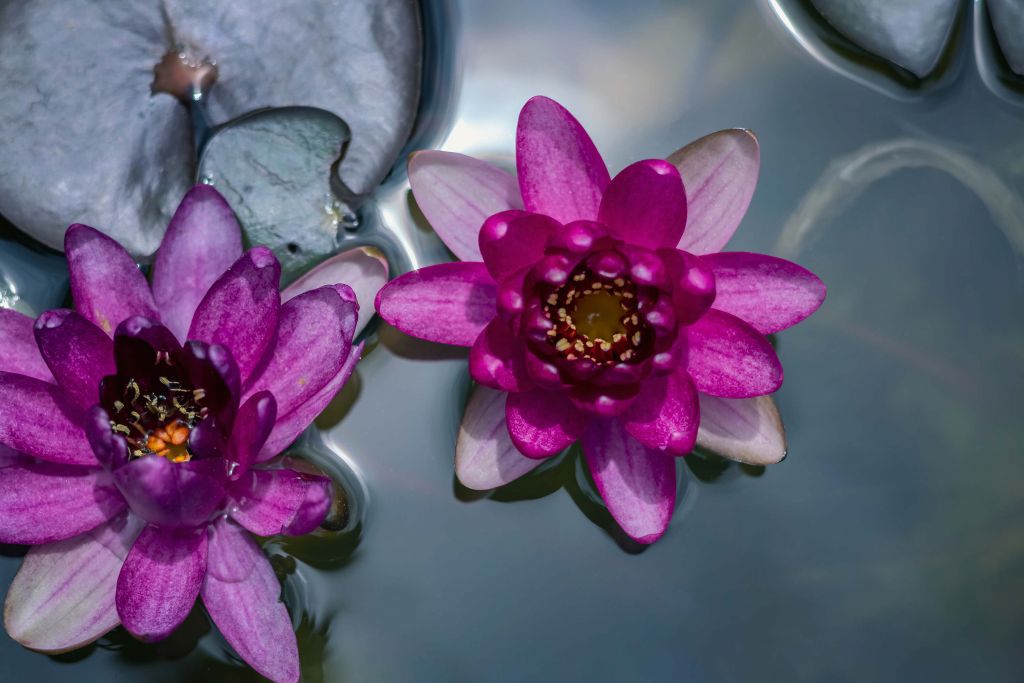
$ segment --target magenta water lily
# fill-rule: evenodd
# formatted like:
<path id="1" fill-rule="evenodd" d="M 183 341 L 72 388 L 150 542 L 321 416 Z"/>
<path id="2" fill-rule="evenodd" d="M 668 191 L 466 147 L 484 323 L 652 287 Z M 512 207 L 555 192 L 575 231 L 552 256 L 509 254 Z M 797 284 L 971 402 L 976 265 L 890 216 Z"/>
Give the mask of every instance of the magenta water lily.
<path id="1" fill-rule="evenodd" d="M 430 266 L 395 279 L 379 292 L 376 305 L 383 318 L 408 334 L 436 342 L 470 347 L 469 370 L 479 386 L 468 403 L 456 450 L 456 474 L 467 487 L 486 490 L 509 482 L 579 440 L 597 489 L 620 527 L 638 542 L 651 543 L 663 535 L 676 505 L 677 483 L 675 457 L 689 453 L 698 443 L 728 457 L 760 465 L 779 461 L 786 453 L 781 421 L 769 395 L 783 384 L 783 368 L 765 335 L 790 327 L 816 311 L 826 294 L 819 278 L 797 264 L 762 254 L 721 252 L 740 222 L 752 196 L 759 169 L 758 141 L 748 130 L 725 130 L 694 142 L 669 158 L 638 161 L 612 178 L 589 136 L 567 110 L 548 98 L 535 97 L 524 106 L 518 122 L 515 177 L 487 163 L 457 154 L 434 151 L 417 153 L 408 164 L 412 190 L 425 216 L 461 262 Z"/>
<path id="2" fill-rule="evenodd" d="M 13 311 L 0 309 L 0 335 L 6 350 L 0 361 L 0 542 L 33 545 L 7 594 L 4 617 L 8 633 L 28 648 L 55 653 L 88 644 L 121 623 L 135 637 L 153 641 L 168 636 L 186 617 L 198 597 L 229 643 L 256 671 L 277 681 L 296 681 L 299 675 L 296 637 L 273 570 L 251 535 L 306 534 L 318 526 L 330 509 L 333 485 L 327 478 L 284 468 L 270 462 L 302 432 L 333 398 L 353 371 L 362 347 L 353 345 L 359 311 L 354 290 L 343 284 L 323 285 L 323 273 L 280 293 L 280 266 L 270 251 L 259 246 L 243 253 L 240 229 L 226 201 L 211 187 L 197 186 L 186 195 L 166 233 L 153 267 L 151 287 L 124 248 L 93 228 L 75 224 L 65 234 L 75 310 L 52 310 L 33 320 Z"/>

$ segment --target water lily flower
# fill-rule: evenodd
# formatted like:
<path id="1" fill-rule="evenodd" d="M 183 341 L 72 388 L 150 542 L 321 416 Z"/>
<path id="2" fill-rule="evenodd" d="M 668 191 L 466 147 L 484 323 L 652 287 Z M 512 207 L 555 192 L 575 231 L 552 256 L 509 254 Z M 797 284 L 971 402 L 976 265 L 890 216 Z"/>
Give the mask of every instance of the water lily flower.
<path id="1" fill-rule="evenodd" d="M 454 153 L 424 151 L 410 159 L 409 174 L 415 199 L 440 237 L 461 261 L 426 267 L 393 280 L 379 292 L 375 306 L 385 320 L 406 333 L 430 341 L 469 347 L 469 373 L 479 385 L 468 403 L 456 447 L 456 474 L 464 485 L 484 490 L 508 483 L 580 439 L 587 466 L 608 509 L 625 533 L 641 543 L 652 543 L 664 533 L 675 507 L 677 484 L 674 456 L 685 455 L 698 443 L 731 458 L 760 465 L 779 461 L 786 451 L 780 419 L 769 395 L 782 385 L 783 369 L 765 335 L 790 327 L 813 313 L 824 300 L 825 287 L 816 276 L 794 263 L 762 254 L 719 252 L 736 229 L 751 199 L 759 168 L 757 139 L 746 130 L 726 130 L 696 141 L 668 158 L 637 161 L 612 178 L 589 136 L 568 111 L 550 99 L 535 96 L 522 109 L 517 128 L 516 177 L 482 161 Z"/>
<path id="2" fill-rule="evenodd" d="M 151 286 L 128 253 L 116 242 L 93 228 L 76 224 L 67 229 L 65 245 L 75 309 L 46 311 L 35 322 L 17 312 L 0 308 L 0 336 L 6 350 L 0 362 L 0 542 L 32 545 L 7 594 L 3 620 L 9 635 L 28 648 L 58 653 L 88 644 L 120 624 L 139 639 L 156 640 L 168 636 L 189 613 L 198 597 L 231 646 L 258 672 L 277 681 L 298 681 L 299 667 L 295 633 L 270 564 L 251 535 L 306 534 L 323 522 L 332 500 L 330 479 L 284 468 L 270 462 L 306 428 L 346 382 L 360 356 L 361 345 L 353 345 L 359 308 L 352 287 L 322 282 L 326 273 L 364 272 L 348 258 L 335 260 L 294 288 L 279 293 L 280 265 L 269 250 L 258 246 L 243 253 L 240 229 L 227 203 L 212 187 L 199 185 L 187 194 L 174 216 L 156 256 Z"/>

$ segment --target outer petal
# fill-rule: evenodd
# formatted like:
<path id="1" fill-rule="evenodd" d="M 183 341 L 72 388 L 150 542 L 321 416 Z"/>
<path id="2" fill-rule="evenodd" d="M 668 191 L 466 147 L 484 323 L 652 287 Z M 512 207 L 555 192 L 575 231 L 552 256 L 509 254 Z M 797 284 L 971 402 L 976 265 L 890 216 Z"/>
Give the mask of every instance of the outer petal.
<path id="1" fill-rule="evenodd" d="M 212 186 L 197 184 L 190 189 L 175 212 L 157 252 L 153 268 L 152 283 L 153 294 L 164 323 L 181 341 L 185 341 L 194 314 L 200 302 L 213 284 L 242 254 L 241 229 L 230 207 L 224 198 Z"/>
<path id="2" fill-rule="evenodd" d="M 747 399 L 726 399 L 705 395 L 700 395 L 701 421 L 697 439 L 698 445 L 724 457 L 754 465 L 767 465 L 777 463 L 785 457 L 787 448 L 784 428 L 777 408 L 771 396 L 763 396 Z"/>
<path id="3" fill-rule="evenodd" d="M 173 463 L 159 456 L 151 454 L 131 461 L 114 472 L 115 483 L 128 502 L 133 512 L 148 522 L 168 529 L 197 526 L 203 523 L 219 508 L 224 496 L 222 467 L 223 461 L 216 459 L 203 459 L 182 463 Z"/>
<path id="4" fill-rule="evenodd" d="M 35 323 L 35 334 L 40 352 L 60 386 L 79 407 L 86 409 L 99 402 L 99 386 L 104 376 L 115 374 L 113 343 L 110 337 L 92 323 L 74 311 L 64 309 L 44 312 Z"/>
<path id="5" fill-rule="evenodd" d="M 481 225 L 488 216 L 505 210 L 522 208 L 517 180 L 512 175 L 485 162 L 457 153 L 428 150 L 414 153 L 408 163 L 409 181 L 417 203 L 430 224 L 449 249 L 462 261 L 480 261 L 482 257 L 478 247 L 478 235 Z"/>
<path id="6" fill-rule="evenodd" d="M 537 96 L 530 99 L 524 106 L 519 117 L 516 139 L 517 170 L 521 196 L 526 210 L 549 215 L 564 224 L 577 220 L 593 220 L 597 218 L 602 194 L 611 179 L 603 160 L 586 132 L 576 119 L 558 103 L 546 97 Z"/>
<path id="7" fill-rule="evenodd" d="M 69 227 L 65 236 L 65 249 L 70 275 L 70 285 L 76 311 L 110 335 L 125 318 L 137 315 L 159 320 L 157 309 L 146 279 L 128 252 L 115 241 L 91 227 L 76 224 Z"/>
<path id="8" fill-rule="evenodd" d="M 275 470 L 251 470 L 230 488 L 234 503 L 230 513 L 232 518 L 254 534 L 261 536 L 268 536 L 277 534 L 302 535 L 310 532 L 322 523 L 330 508 L 332 500 L 332 484 L 329 478 L 285 469 Z"/>
<path id="9" fill-rule="evenodd" d="M 507 327 L 504 321 L 495 317 L 478 337 L 471 348 L 469 359 L 469 370 L 473 379 L 480 383 L 503 391 L 516 392 L 530 388 L 533 384 L 528 375 L 524 361 L 525 346 Z"/>
<path id="10" fill-rule="evenodd" d="M 359 334 L 372 317 L 374 311 L 373 304 L 377 293 L 388 280 L 388 265 L 386 259 L 365 248 L 356 248 L 335 255 L 320 264 L 293 283 L 282 292 L 282 302 L 286 303 L 294 297 L 322 286 L 345 284 L 353 290 L 359 309 L 358 322 L 355 329 L 355 335 Z"/>
<path id="11" fill-rule="evenodd" d="M 483 263 L 447 263 L 426 267 L 406 274 L 388 283 L 377 295 L 376 309 L 385 321 L 410 335 L 430 341 L 469 347 L 484 328 L 496 314 L 497 285 L 488 273 Z"/>
<path id="12" fill-rule="evenodd" d="M 611 235 L 629 243 L 651 249 L 676 246 L 683 234 L 687 215 L 687 200 L 680 174 L 674 166 L 666 161 L 653 159 L 636 162 L 627 167 L 612 179 L 605 192 L 600 205 L 599 222 L 607 226 Z"/>
<path id="13" fill-rule="evenodd" d="M 456 446 L 455 469 L 459 481 L 468 488 L 479 490 L 492 489 L 517 479 L 541 464 L 542 460 L 524 456 L 512 442 L 506 424 L 505 413 L 506 393 L 484 386 L 477 386 L 468 401 L 461 423 Z"/>
<path id="14" fill-rule="evenodd" d="M 792 262 L 767 255 L 739 252 L 724 252 L 701 257 L 701 261 L 713 270 L 717 291 L 713 304 L 714 308 L 731 314 L 747 322 L 763 334 L 774 333 L 799 323 L 817 310 L 825 299 L 826 291 L 824 283 L 811 272 Z"/>
<path id="15" fill-rule="evenodd" d="M 115 587 L 124 559 L 142 527 L 137 519 L 127 515 L 123 515 L 90 531 L 73 538 L 30 548 L 8 591 L 4 611 L 4 625 L 9 635 L 25 647 L 49 653 L 58 653 L 76 649 L 94 641 L 120 624 L 115 605 Z"/>
<path id="16" fill-rule="evenodd" d="M 17 374 L 0 372 L 0 443 L 16 450 L 41 459 L 59 463 L 97 466 L 99 463 L 91 449 L 82 427 L 85 415 L 65 397 L 63 391 L 55 385 Z"/>
<path id="17" fill-rule="evenodd" d="M 207 535 L 205 529 L 174 532 L 147 525 L 136 540 L 126 558 L 117 581 L 115 595 L 118 614 L 124 627 L 137 638 L 152 641 L 167 637 L 188 615 L 200 591 L 207 566 Z"/>
<path id="18" fill-rule="evenodd" d="M 237 364 L 244 382 L 260 361 L 273 340 L 276 329 L 280 304 L 279 284 L 280 278 L 280 265 L 270 250 L 264 247 L 256 247 L 247 252 L 211 286 L 197 308 L 188 333 L 188 338 L 222 345 L 229 349 Z"/>
<path id="19" fill-rule="evenodd" d="M 45 381 L 52 381 L 52 376 L 38 349 L 34 334 L 32 318 L 14 310 L 0 307 L 0 344 L 3 348 L 0 358 L 0 371 L 19 374 Z"/>
<path id="20" fill-rule="evenodd" d="M 627 434 L 621 423 L 615 420 L 599 419 L 591 422 L 581 439 L 584 455 L 597 488 L 609 511 L 623 530 L 632 538 L 641 543 L 652 543 L 663 535 L 674 511 L 676 496 L 676 467 L 674 457 L 667 453 L 645 447 Z"/>
<path id="21" fill-rule="evenodd" d="M 645 446 L 655 449 L 664 450 L 674 455 L 684 455 L 692 450 L 697 437 L 700 414 L 696 389 L 688 374 L 683 370 L 678 370 L 670 375 L 647 380 L 637 398 L 623 416 L 623 424 L 627 432 Z"/>
<path id="22" fill-rule="evenodd" d="M 0 543 L 37 544 L 71 538 L 102 524 L 125 509 L 125 501 L 100 470 L 36 462 L 26 460 L 0 468 Z"/>
<path id="23" fill-rule="evenodd" d="M 750 130 L 730 129 L 717 132 L 694 141 L 668 157 L 668 161 L 677 165 L 687 192 L 688 221 L 678 248 L 696 254 L 706 254 L 720 251 L 735 232 L 748 207 L 756 186 L 760 162 L 759 148 L 756 136 Z"/>
<path id="24" fill-rule="evenodd" d="M 222 520 L 210 530 L 209 553 L 209 568 L 202 589 L 202 599 L 210 616 L 227 641 L 242 658 L 260 674 L 280 683 L 297 683 L 300 673 L 296 638 L 286 607 L 280 600 L 280 585 L 268 561 L 254 541 L 238 526 L 226 520 Z"/>
<path id="25" fill-rule="evenodd" d="M 544 215 L 515 210 L 511 210 L 495 214 L 487 218 L 480 230 L 479 240 L 481 253 L 488 270 L 496 281 L 501 281 L 515 273 L 521 269 L 532 265 L 544 256 L 544 248 L 549 236 L 563 228 L 558 222 Z"/>
<path id="26" fill-rule="evenodd" d="M 689 345 L 687 370 L 699 391 L 724 398 L 745 398 L 772 393 L 782 385 L 783 370 L 774 350 L 764 337 L 745 322 L 729 314 L 712 309 L 693 325 L 687 328 Z"/>
<path id="27" fill-rule="evenodd" d="M 506 403 L 506 419 L 509 435 L 520 452 L 529 457 L 544 458 L 558 453 L 576 441 L 583 432 L 588 420 L 587 416 L 575 406 L 563 392 L 535 389 L 528 391 L 509 394 Z"/>

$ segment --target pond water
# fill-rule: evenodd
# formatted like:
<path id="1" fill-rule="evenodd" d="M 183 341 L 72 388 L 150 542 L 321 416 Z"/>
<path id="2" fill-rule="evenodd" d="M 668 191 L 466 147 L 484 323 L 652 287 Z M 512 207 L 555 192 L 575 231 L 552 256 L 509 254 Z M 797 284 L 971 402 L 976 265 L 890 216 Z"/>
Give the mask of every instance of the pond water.
<path id="1" fill-rule="evenodd" d="M 762 144 L 762 180 L 730 249 L 771 252 L 798 260 L 826 281 L 830 294 L 820 313 L 776 339 L 787 379 L 776 399 L 788 429 L 789 456 L 763 471 L 694 456 L 685 468 L 680 506 L 664 539 L 642 552 L 621 545 L 572 452 L 550 467 L 488 496 L 467 491 L 455 483 L 452 464 L 457 426 L 470 386 L 463 351 L 421 343 L 378 325 L 356 378 L 297 446 L 352 488 L 353 519 L 345 530 L 267 545 L 296 625 L 305 681 L 983 680 L 1019 681 L 1024 673 L 1024 430 L 1024 277 L 1020 250 L 1024 244 L 1024 108 L 990 90 L 976 67 L 969 16 L 936 81 L 900 100 L 882 68 L 876 89 L 816 60 L 799 45 L 767 2 L 467 2 L 427 6 L 443 23 L 427 23 L 438 81 L 430 82 L 419 142 L 510 163 L 517 110 L 528 97 L 542 93 L 563 102 L 586 126 L 614 172 L 636 158 L 661 157 L 711 131 L 736 125 L 756 130 Z M 158 645 L 141 645 L 119 630 L 85 650 L 47 658 L 0 637 L 0 680 L 249 681 L 259 677 L 236 661 L 199 609 L 176 634 Z M 415 217 L 400 167 L 366 210 L 399 243 L 413 266 L 445 258 L 440 242 Z M 66 275 L 61 257 L 31 249 L 8 229 L 3 236 L 3 266 L 31 310 L 59 304 Z M 0 585 L 10 583 L 24 550 L 6 546 L 0 556 Z M 835 59 L 871 75 L 860 57 L 836 53 Z"/>

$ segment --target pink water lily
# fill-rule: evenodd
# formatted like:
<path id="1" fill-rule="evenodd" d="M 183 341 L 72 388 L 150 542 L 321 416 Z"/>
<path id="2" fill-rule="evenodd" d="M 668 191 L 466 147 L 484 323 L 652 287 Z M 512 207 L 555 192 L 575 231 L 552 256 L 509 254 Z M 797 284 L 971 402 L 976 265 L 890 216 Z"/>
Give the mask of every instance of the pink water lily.
<path id="1" fill-rule="evenodd" d="M 522 108 L 517 129 L 516 177 L 482 161 L 454 153 L 418 152 L 409 162 L 410 185 L 421 209 L 442 240 L 463 261 L 426 267 L 393 280 L 377 294 L 376 309 L 386 321 L 409 334 L 430 341 L 470 347 L 469 370 L 479 385 L 467 405 L 456 449 L 456 474 L 465 486 L 482 490 L 508 483 L 579 440 L 595 484 L 613 517 L 627 534 L 641 543 L 652 543 L 664 533 L 675 507 L 677 487 L 675 459 L 699 444 L 732 459 L 759 464 L 778 462 L 786 452 L 781 420 L 769 395 L 782 385 L 782 366 L 765 336 L 799 323 L 823 303 L 826 288 L 816 276 L 796 264 L 763 254 L 720 252 L 735 231 L 752 197 L 759 167 L 758 144 L 749 130 L 725 130 L 698 140 L 668 158 L 637 161 L 612 178 L 589 136 L 568 111 L 550 99 L 535 96 Z"/>
<path id="2" fill-rule="evenodd" d="M 363 347 L 353 344 L 359 309 L 352 287 L 323 282 L 332 275 L 362 275 L 356 287 L 363 292 L 386 279 L 386 272 L 363 261 L 364 253 L 336 258 L 293 288 L 279 292 L 280 266 L 271 251 L 259 246 L 243 252 L 240 229 L 226 201 L 211 187 L 197 185 L 187 194 L 171 222 L 154 262 L 151 286 L 124 248 L 92 227 L 72 225 L 65 242 L 75 309 L 46 311 L 37 320 L 0 308 L 0 337 L 6 350 L 0 359 L 0 542 L 32 545 L 7 594 L 3 620 L 9 634 L 28 648 L 58 653 L 88 644 L 120 624 L 136 637 L 152 641 L 166 637 L 186 618 L 198 596 L 229 643 L 258 672 L 277 681 L 299 680 L 296 637 L 271 566 L 251 535 L 306 534 L 323 522 L 332 501 L 332 484 L 327 478 L 280 467 L 270 462 L 312 422 L 350 377 Z"/>

